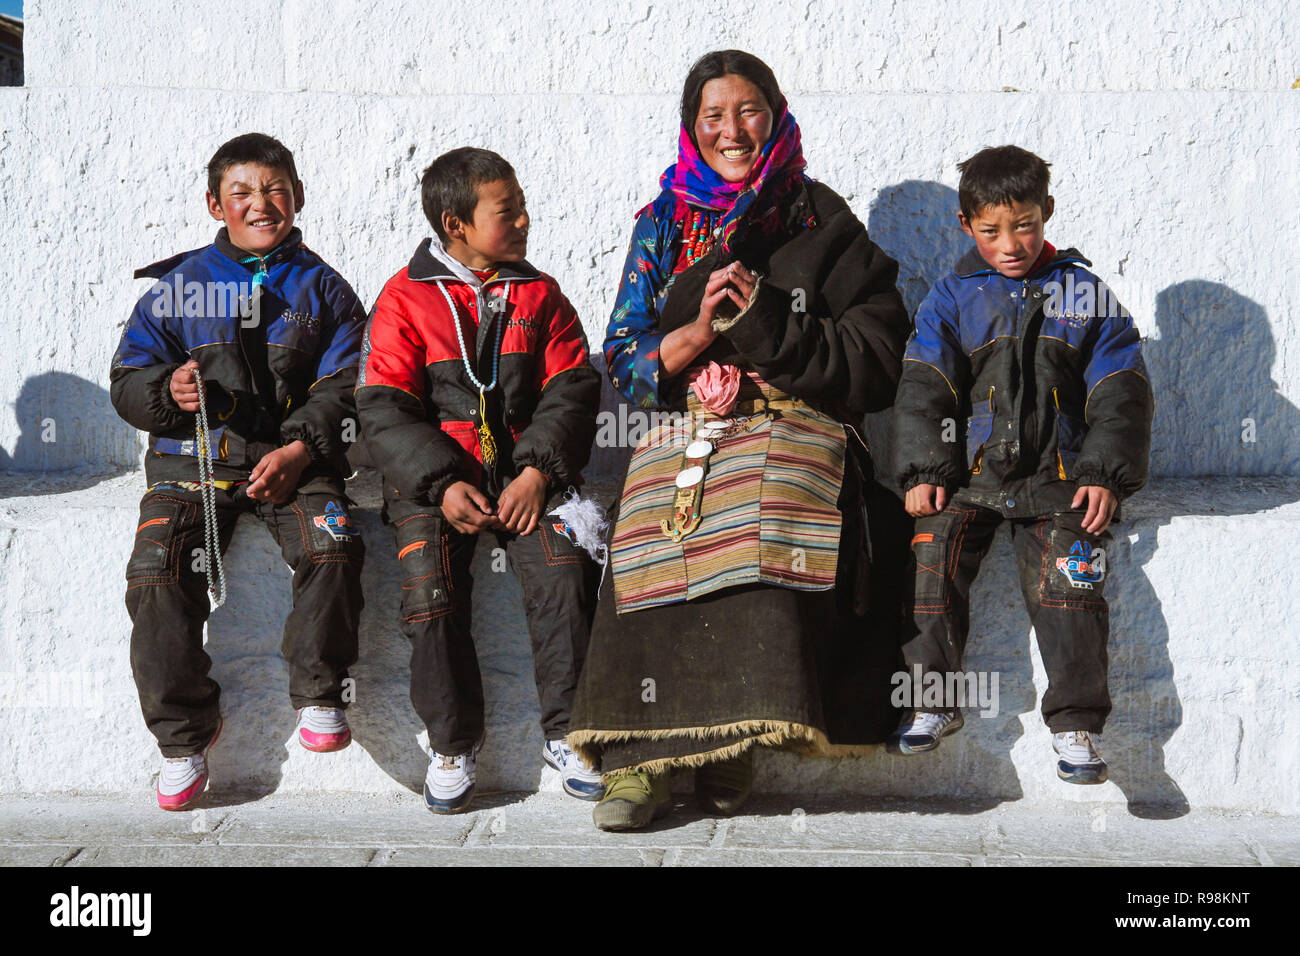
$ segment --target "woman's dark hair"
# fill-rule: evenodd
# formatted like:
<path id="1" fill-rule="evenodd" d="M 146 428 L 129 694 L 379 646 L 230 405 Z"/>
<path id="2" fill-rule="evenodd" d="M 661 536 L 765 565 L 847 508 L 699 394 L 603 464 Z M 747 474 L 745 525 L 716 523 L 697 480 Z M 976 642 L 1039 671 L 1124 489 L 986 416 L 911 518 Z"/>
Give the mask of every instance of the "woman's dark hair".
<path id="1" fill-rule="evenodd" d="M 683 125 L 694 144 L 695 140 L 694 129 L 704 86 L 708 81 L 729 75 L 736 75 L 754 84 L 763 94 L 771 110 L 775 114 L 783 98 L 777 81 L 770 67 L 759 58 L 740 50 L 724 50 L 707 53 L 695 62 L 686 78 L 681 99 L 681 117 Z"/>

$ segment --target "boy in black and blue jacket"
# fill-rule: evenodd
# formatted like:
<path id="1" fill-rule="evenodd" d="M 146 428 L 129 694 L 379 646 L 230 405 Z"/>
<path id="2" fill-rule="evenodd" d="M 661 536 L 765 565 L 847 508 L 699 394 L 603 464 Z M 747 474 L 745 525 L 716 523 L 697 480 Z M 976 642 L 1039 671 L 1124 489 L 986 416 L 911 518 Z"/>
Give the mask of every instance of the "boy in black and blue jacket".
<path id="1" fill-rule="evenodd" d="M 914 518 L 914 636 L 903 647 L 909 669 L 934 686 L 958 687 L 969 623 L 969 590 L 998 525 L 1009 520 L 1025 599 L 1050 683 L 1042 702 L 1042 715 L 1054 735 L 1058 776 L 1072 783 L 1101 783 L 1107 770 L 1092 737 L 1101 732 L 1111 706 L 1107 688 L 1108 608 L 1103 596 L 1110 537 L 1107 531 L 1121 500 L 1142 488 L 1147 476 L 1153 400 L 1133 319 L 1075 249 L 1058 252 L 1044 239 L 1044 225 L 1053 212 L 1047 163 L 1017 146 L 984 149 L 961 165 L 959 223 L 976 245 L 936 284 L 918 310 L 895 406 L 896 473 Z M 898 746 L 906 754 L 928 751 L 963 724 L 957 700 L 925 699 L 899 729 Z"/>
<path id="2" fill-rule="evenodd" d="M 293 220 L 304 202 L 291 151 L 269 136 L 253 133 L 223 144 L 208 165 L 207 210 L 224 225 L 211 245 L 172 257 L 135 273 L 157 281 L 136 305 L 112 363 L 111 398 L 121 417 L 150 435 L 145 467 L 147 484 L 127 573 L 126 603 L 132 619 L 131 660 L 144 717 L 164 757 L 156 791 L 160 808 L 182 810 L 201 795 L 208 781 L 206 754 L 220 731 L 219 686 L 207 676 L 211 661 L 202 646 L 203 624 L 210 612 L 208 590 L 216 557 L 207 553 L 209 542 L 224 552 L 240 513 L 255 512 L 272 532 L 293 572 L 293 605 L 281 645 L 290 669 L 290 698 L 298 713 L 298 737 L 307 750 L 339 750 L 351 741 L 343 710 L 348 667 L 356 661 L 363 543 L 348 513 L 343 481 L 349 473 L 344 453 L 356 430 L 353 394 L 366 315 L 350 285 L 304 244 Z M 210 447 L 213 499 L 205 506 L 200 471 Z M 196 432 L 197 419 L 206 412 L 207 436 Z"/>

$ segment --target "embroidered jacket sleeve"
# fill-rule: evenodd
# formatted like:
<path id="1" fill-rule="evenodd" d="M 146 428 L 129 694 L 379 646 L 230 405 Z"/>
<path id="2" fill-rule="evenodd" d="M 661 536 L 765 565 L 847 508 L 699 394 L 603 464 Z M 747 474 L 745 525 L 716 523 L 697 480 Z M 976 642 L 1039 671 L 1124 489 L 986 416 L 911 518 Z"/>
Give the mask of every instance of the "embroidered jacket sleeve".
<path id="1" fill-rule="evenodd" d="M 170 396 L 170 380 L 173 372 L 188 360 L 188 355 L 177 333 L 168 326 L 166 316 L 175 314 L 169 285 L 159 283 L 141 297 L 131 314 L 112 362 L 110 374 L 110 397 L 116 411 L 123 419 L 136 428 L 150 433 L 165 433 L 194 421 L 195 413 L 182 411 Z"/>
<path id="2" fill-rule="evenodd" d="M 344 440 L 345 420 L 356 414 L 354 396 L 361 345 L 366 323 L 365 311 L 355 293 L 341 277 L 331 274 L 325 281 L 325 313 L 321 318 L 320 346 L 307 401 L 299 407 L 291 410 L 281 423 L 280 432 L 284 444 L 300 439 L 307 446 L 314 461 L 323 462 L 338 458 L 346 453 L 349 443 Z"/>
<path id="3" fill-rule="evenodd" d="M 900 374 L 900 364 L 909 328 L 906 310 L 896 287 L 897 263 L 872 242 L 860 221 L 846 209 L 827 220 L 817 241 L 823 256 L 818 287 L 802 297 L 777 281 L 761 280 L 749 305 L 723 333 L 768 383 L 801 398 L 840 410 L 854 419 L 892 405 Z"/>
<path id="4" fill-rule="evenodd" d="M 608 374 L 614 388 L 636 407 L 645 408 L 665 407 L 665 401 L 659 390 L 660 346 L 665 333 L 660 332 L 658 306 L 669 279 L 660 265 L 671 233 L 661 228 L 649 207 L 638 215 L 603 347 Z"/>
<path id="5" fill-rule="evenodd" d="M 577 485 L 581 471 L 587 463 L 595 436 L 600 393 L 600 374 L 589 364 L 587 339 L 577 314 L 568 300 L 552 282 L 547 299 L 549 320 L 538 342 L 535 388 L 540 397 L 527 426 L 514 444 L 513 461 L 518 470 L 530 465 L 545 473 L 556 486 Z"/>
<path id="6" fill-rule="evenodd" d="M 1119 305 L 1104 284 L 1098 282 L 1099 289 L 1106 292 L 1097 296 L 1097 316 L 1086 351 L 1088 356 L 1084 372 L 1086 395 L 1084 414 L 1088 429 L 1072 475 L 1077 485 L 1095 485 L 1105 487 L 1122 497 L 1130 496 L 1141 488 L 1147 481 L 1154 401 L 1140 345 L 1140 336 L 1128 311 Z"/>
<path id="7" fill-rule="evenodd" d="M 426 504 L 436 504 L 445 487 L 461 476 L 462 450 L 426 411 L 426 345 L 403 296 L 390 283 L 379 296 L 367 324 L 355 400 L 362 431 L 373 461 L 383 474 L 387 492 L 399 498 Z"/>
<path id="8" fill-rule="evenodd" d="M 934 286 L 917 311 L 915 326 L 904 356 L 902 374 L 895 403 L 894 432 L 895 475 L 904 492 L 921 483 L 940 485 L 950 490 L 958 486 L 966 474 L 964 451 L 957 425 L 969 375 L 969 361 L 961 347 L 958 333 L 956 305 L 945 282 L 941 281 Z"/>

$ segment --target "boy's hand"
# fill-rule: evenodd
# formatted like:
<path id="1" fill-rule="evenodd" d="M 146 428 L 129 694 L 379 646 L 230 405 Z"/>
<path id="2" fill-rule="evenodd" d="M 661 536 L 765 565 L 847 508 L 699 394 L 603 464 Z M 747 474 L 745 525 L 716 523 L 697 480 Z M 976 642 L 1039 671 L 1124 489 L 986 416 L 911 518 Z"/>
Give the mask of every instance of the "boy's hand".
<path id="1" fill-rule="evenodd" d="M 477 534 L 496 525 L 495 509 L 489 499 L 473 485 L 464 481 L 456 481 L 445 488 L 438 503 L 443 512 L 444 516 L 454 529 L 463 534 Z"/>
<path id="2" fill-rule="evenodd" d="M 1072 509 L 1080 509 L 1086 505 L 1087 510 L 1082 523 L 1083 529 L 1091 534 L 1100 534 L 1109 526 L 1118 504 L 1118 499 L 1114 492 L 1104 487 L 1087 485 L 1078 487 L 1071 505 Z"/>
<path id="3" fill-rule="evenodd" d="M 303 441 L 297 440 L 287 445 L 268 453 L 261 458 L 251 471 L 249 484 L 246 491 L 248 498 L 282 505 L 292 497 L 302 472 L 310 462 L 310 453 Z"/>
<path id="4" fill-rule="evenodd" d="M 940 485 L 921 483 L 908 490 L 905 497 L 905 509 L 910 516 L 921 517 L 937 514 L 945 508 L 947 503 L 947 493 L 945 488 Z"/>
<path id="5" fill-rule="evenodd" d="M 511 481 L 498 500 L 498 524 L 506 531 L 527 536 L 535 529 L 545 502 L 548 480 L 540 470 L 531 466 L 526 466 L 515 479 Z"/>
<path id="6" fill-rule="evenodd" d="M 192 359 L 185 364 L 176 369 L 172 374 L 169 385 L 170 394 L 173 400 L 182 411 L 189 412 L 197 412 L 199 408 L 199 386 L 195 379 L 195 374 L 198 369 L 198 362 Z"/>

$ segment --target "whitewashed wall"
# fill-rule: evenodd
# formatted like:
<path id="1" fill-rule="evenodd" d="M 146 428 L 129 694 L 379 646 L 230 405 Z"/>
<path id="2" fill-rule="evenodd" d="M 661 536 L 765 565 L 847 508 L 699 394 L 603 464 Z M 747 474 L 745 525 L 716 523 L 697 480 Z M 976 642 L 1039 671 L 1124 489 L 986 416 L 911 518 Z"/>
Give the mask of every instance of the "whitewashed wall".
<path id="1" fill-rule="evenodd" d="M 1058 212 L 1048 236 L 1089 256 L 1142 324 L 1160 400 L 1154 468 L 1162 474 L 1300 474 L 1300 381 L 1295 248 L 1300 244 L 1300 91 L 1300 28 L 1289 3 L 1155 3 L 1140 11 L 1127 1 L 981 4 L 968 0 L 873 4 L 851 2 L 503 3 L 494 18 L 470 4 L 439 2 L 61 2 L 37 0 L 27 5 L 27 88 L 0 91 L 0 229 L 8 291 L 0 302 L 0 383 L 9 407 L 0 411 L 0 444 L 17 468 L 132 465 L 140 442 L 113 417 L 101 390 L 121 325 L 142 285 L 129 279 L 132 268 L 208 241 L 215 228 L 203 209 L 204 164 L 221 141 L 253 128 L 275 134 L 294 149 L 307 188 L 304 235 L 370 301 L 428 230 L 418 206 L 418 173 L 440 151 L 469 143 L 495 148 L 515 162 L 535 213 L 530 257 L 558 277 L 581 312 L 595 347 L 608 314 L 634 210 L 651 198 L 675 147 L 676 100 L 689 63 L 707 49 L 737 45 L 770 61 L 802 126 L 810 172 L 840 191 L 902 266 L 901 284 L 912 306 L 963 246 L 952 219 L 957 162 L 982 146 L 1014 141 L 1053 161 Z M 51 416 L 62 430 L 55 444 L 39 442 L 39 422 Z M 1245 417 L 1256 421 L 1256 442 L 1240 441 Z"/>
<path id="2" fill-rule="evenodd" d="M 1300 266 L 1300 89 L 1300 33 L 1293 3 L 1079 2 L 736 2 L 498 3 L 491 8 L 450 2 L 315 0 L 207 2 L 27 0 L 26 88 L 0 91 L 0 469 L 32 475 L 22 505 L 0 512 L 7 550 L 54 542 L 68 513 L 92 515 L 95 526 L 77 529 L 79 561 L 99 561 L 78 606 L 105 626 L 91 652 L 121 670 L 126 629 L 118 583 L 135 502 L 121 482 L 57 477 L 62 468 L 117 475 L 137 467 L 143 439 L 115 417 L 107 397 L 109 361 L 141 283 L 129 278 L 134 267 L 209 241 L 216 227 L 203 210 L 204 164 L 222 140 L 253 129 L 275 134 L 295 151 L 308 201 L 299 221 L 309 243 L 348 277 L 368 304 L 428 231 L 417 202 L 419 171 L 442 150 L 470 144 L 496 148 L 516 165 L 534 215 L 530 259 L 559 278 L 599 346 L 635 210 L 655 196 L 659 174 L 674 158 L 679 87 L 692 60 L 711 48 L 742 47 L 771 63 L 802 126 L 810 173 L 844 194 L 877 241 L 901 262 L 900 285 L 912 308 L 966 244 L 955 226 L 957 162 L 983 146 L 1015 141 L 1052 161 L 1057 209 L 1048 238 L 1083 250 L 1130 308 L 1143 331 L 1158 403 L 1154 469 L 1159 476 L 1300 476 Z M 1148 723 L 1177 702 L 1170 660 L 1176 660 L 1192 733 L 1244 734 L 1248 766 L 1261 768 L 1258 786 L 1238 777 L 1242 749 L 1194 795 L 1217 805 L 1296 810 L 1268 748 L 1274 728 L 1256 714 L 1266 703 L 1295 734 L 1300 713 L 1294 693 L 1263 681 L 1238 714 L 1221 711 L 1240 683 L 1219 665 L 1284 674 L 1294 660 L 1296 603 L 1248 572 L 1279 560 L 1297 525 L 1294 507 L 1272 511 L 1266 525 L 1249 525 L 1249 514 L 1296 501 L 1300 486 L 1291 479 L 1244 498 L 1240 487 L 1169 485 L 1147 505 L 1144 550 L 1162 528 L 1161 546 L 1132 602 L 1146 635 L 1121 683 L 1158 671 L 1163 691 L 1145 693 Z M 84 639 L 57 604 L 70 579 L 56 550 L 7 561 L 0 668 L 49 666 Z M 65 788 L 70 780 L 40 763 L 63 726 L 43 711 L 31 730 L 15 728 L 0 790 Z M 128 787 L 152 760 L 143 728 L 131 728 L 131 759 L 107 761 L 86 786 Z M 1026 628 L 1013 603 L 990 595 L 983 604 L 1007 636 L 990 655 L 1023 653 Z M 1231 544 L 1229 567 L 1192 587 L 1189 563 L 1223 561 L 1198 552 L 1208 537 Z M 124 727 L 132 722 L 129 677 L 114 673 Z M 1244 600 L 1254 616 L 1244 631 L 1226 609 Z M 1197 742 L 1184 734 L 1180 760 L 1194 774 Z M 514 786 L 526 775 L 505 769 L 493 779 Z M 56 441 L 41 441 L 45 421 L 54 421 Z M 1260 630 L 1280 642 L 1261 652 Z M 531 693 L 524 663 L 516 689 Z M 1152 613 L 1164 637 L 1149 638 Z"/>

